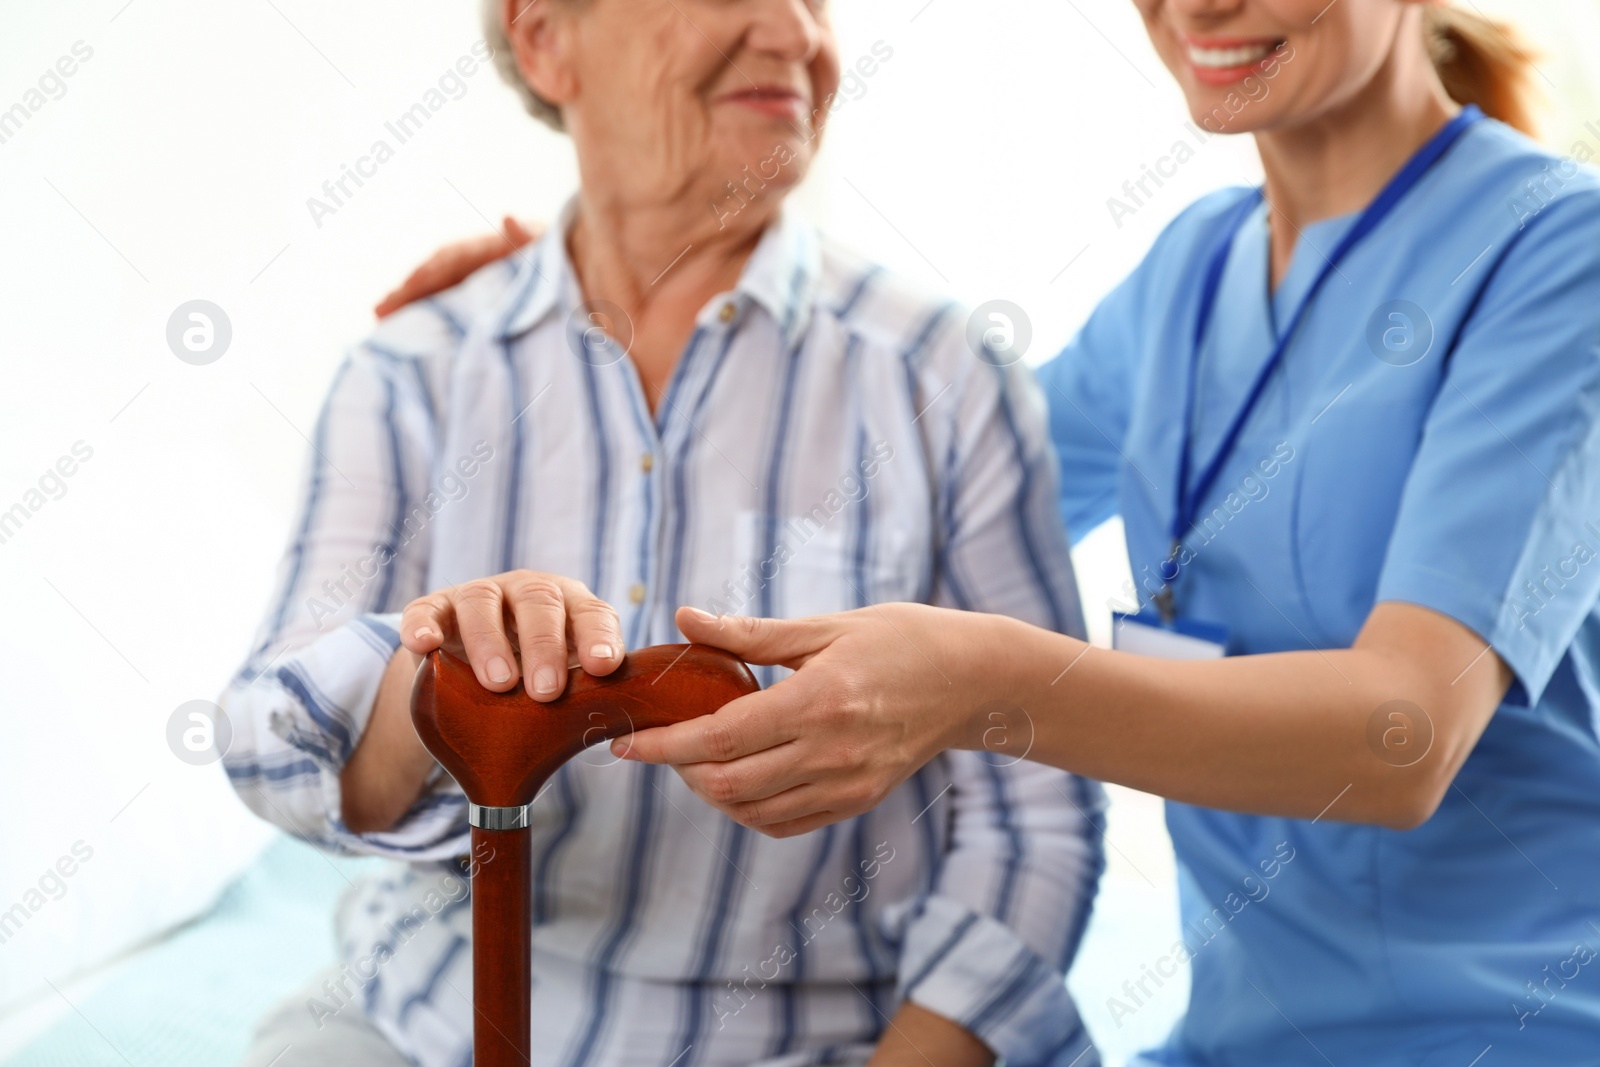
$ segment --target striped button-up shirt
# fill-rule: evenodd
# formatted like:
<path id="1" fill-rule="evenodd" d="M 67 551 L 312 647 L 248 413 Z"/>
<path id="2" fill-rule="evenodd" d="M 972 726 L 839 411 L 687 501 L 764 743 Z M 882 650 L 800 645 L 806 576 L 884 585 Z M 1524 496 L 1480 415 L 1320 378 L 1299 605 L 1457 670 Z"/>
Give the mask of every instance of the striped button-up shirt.
<path id="1" fill-rule="evenodd" d="M 966 339 L 966 313 L 829 246 L 790 212 L 765 233 L 735 288 L 706 305 L 654 415 L 622 347 L 594 327 L 565 250 L 566 221 L 526 254 L 485 268 L 454 290 L 390 317 L 340 364 L 316 429 L 300 511 L 254 651 L 222 698 L 235 737 L 224 765 L 245 802 L 260 815 L 323 848 L 399 861 L 345 895 L 336 921 L 345 971 L 306 1006 L 315 1015 L 358 1009 L 400 1050 L 424 1066 L 467 1063 L 472 1031 L 466 801 L 442 769 L 389 832 L 354 835 L 340 821 L 339 772 L 361 735 L 409 598 L 518 567 L 577 577 L 618 608 L 630 648 L 682 640 L 672 618 L 676 606 L 790 617 L 904 599 L 1000 613 L 1076 634 L 1082 627 L 1040 399 L 1026 370 L 975 356 Z M 800 837 L 776 841 L 741 827 L 698 799 L 669 768 L 616 762 L 601 745 L 563 767 L 532 806 L 535 1067 L 859 1064 L 904 998 L 960 1023 L 1013 1064 L 1097 1062 L 1064 983 L 1103 863 L 1093 818 L 1104 802 L 1095 784 L 1043 766 L 970 750 L 940 755 L 870 813 Z"/>

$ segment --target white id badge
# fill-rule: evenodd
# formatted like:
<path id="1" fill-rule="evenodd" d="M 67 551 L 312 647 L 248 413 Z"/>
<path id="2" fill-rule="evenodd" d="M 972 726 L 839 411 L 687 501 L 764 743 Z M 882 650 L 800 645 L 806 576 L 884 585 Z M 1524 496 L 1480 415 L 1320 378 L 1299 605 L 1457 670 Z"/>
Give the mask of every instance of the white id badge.
<path id="1" fill-rule="evenodd" d="M 1172 660 L 1201 660 L 1223 658 L 1226 654 L 1227 633 L 1225 628 L 1219 625 L 1188 619 L 1178 619 L 1168 624 L 1152 611 L 1133 614 L 1113 612 L 1113 649 L 1134 654 Z"/>

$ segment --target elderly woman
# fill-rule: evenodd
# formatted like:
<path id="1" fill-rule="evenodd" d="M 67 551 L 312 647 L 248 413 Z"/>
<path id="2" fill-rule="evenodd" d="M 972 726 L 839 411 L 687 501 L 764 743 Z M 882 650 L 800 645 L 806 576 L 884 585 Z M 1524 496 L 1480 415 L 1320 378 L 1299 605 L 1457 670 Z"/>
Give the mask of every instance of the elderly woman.
<path id="1" fill-rule="evenodd" d="M 419 656 L 442 646 L 469 660 L 485 688 L 553 699 L 563 688 L 570 635 L 586 670 L 608 674 L 628 648 L 681 640 L 672 613 L 680 603 L 790 617 L 904 599 L 999 612 L 1065 632 L 1082 632 L 1040 403 L 1009 355 L 967 345 L 965 315 L 833 250 L 780 205 L 811 163 L 841 68 L 824 11 L 797 1 L 492 0 L 487 22 L 499 62 L 541 118 L 571 133 L 583 180 L 557 227 L 534 248 L 388 320 L 339 367 L 308 460 L 304 504 L 254 651 L 223 699 L 235 731 L 227 771 L 252 810 L 325 849 L 397 860 L 347 893 L 338 916 L 340 959 L 262 1023 L 247 1064 L 463 1065 L 471 1058 L 469 866 L 466 800 L 411 732 L 406 699 Z M 856 1064 L 1096 1063 L 1062 978 L 1083 930 L 1101 860 L 1092 822 L 1100 794 L 1075 776 L 980 751 L 948 754 L 911 776 L 874 811 L 813 834 L 771 841 L 719 814 L 670 773 L 593 751 L 566 766 L 532 807 L 535 1060 L 540 1067 Z M 981 717 L 988 730 L 1022 728 L 999 708 Z"/>

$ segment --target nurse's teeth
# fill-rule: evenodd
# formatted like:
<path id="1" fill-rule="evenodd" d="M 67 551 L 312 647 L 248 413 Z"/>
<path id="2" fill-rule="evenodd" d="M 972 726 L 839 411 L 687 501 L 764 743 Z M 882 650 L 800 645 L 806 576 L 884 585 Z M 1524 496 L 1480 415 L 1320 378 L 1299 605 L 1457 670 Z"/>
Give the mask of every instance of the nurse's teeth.
<path id="1" fill-rule="evenodd" d="M 1187 52 L 1192 63 L 1197 66 L 1225 69 L 1243 66 L 1254 63 L 1266 57 L 1274 48 L 1273 43 L 1221 49 L 1208 49 L 1190 45 Z"/>

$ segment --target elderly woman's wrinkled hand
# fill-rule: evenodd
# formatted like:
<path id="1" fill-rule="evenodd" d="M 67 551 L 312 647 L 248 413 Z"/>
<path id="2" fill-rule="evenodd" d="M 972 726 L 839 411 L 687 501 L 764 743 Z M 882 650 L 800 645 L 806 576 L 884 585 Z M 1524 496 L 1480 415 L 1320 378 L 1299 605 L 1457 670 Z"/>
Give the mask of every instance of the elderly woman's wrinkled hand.
<path id="1" fill-rule="evenodd" d="M 609 675 L 622 661 L 624 650 L 617 612 L 594 594 L 580 581 L 529 570 L 516 570 L 442 589 L 411 601 L 402 612 L 401 639 L 407 649 L 421 656 L 440 648 L 470 663 L 481 685 L 495 692 L 508 691 L 523 677 L 528 694 L 538 701 L 551 701 L 562 694 L 573 657 L 592 675 Z"/>

